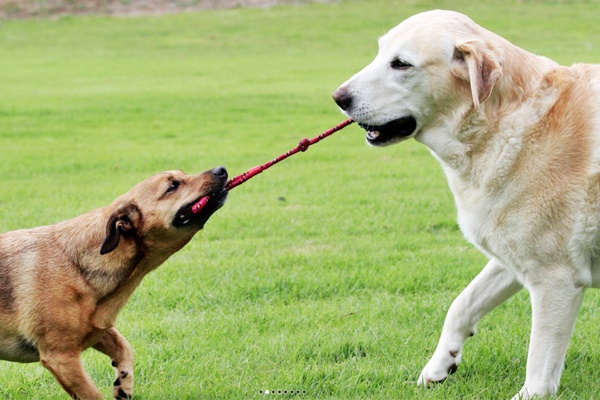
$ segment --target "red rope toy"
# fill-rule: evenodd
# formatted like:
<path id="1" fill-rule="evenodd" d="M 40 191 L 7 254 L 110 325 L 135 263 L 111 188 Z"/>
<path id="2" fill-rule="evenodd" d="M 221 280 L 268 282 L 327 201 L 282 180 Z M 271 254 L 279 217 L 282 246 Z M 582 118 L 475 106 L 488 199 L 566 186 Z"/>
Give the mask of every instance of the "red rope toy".
<path id="1" fill-rule="evenodd" d="M 300 151 L 304 152 L 312 145 L 329 136 L 335 132 L 344 128 L 354 122 L 351 118 L 347 120 L 311 139 L 304 138 L 299 142 L 298 146 L 281 155 L 273 160 L 261 165 L 256 166 L 241 174 L 231 179 L 226 183 L 225 188 L 226 190 L 230 190 L 243 183 L 277 163 Z M 210 196 L 203 196 L 192 208 L 192 212 L 195 214 L 199 213 L 206 204 L 210 198 Z"/>

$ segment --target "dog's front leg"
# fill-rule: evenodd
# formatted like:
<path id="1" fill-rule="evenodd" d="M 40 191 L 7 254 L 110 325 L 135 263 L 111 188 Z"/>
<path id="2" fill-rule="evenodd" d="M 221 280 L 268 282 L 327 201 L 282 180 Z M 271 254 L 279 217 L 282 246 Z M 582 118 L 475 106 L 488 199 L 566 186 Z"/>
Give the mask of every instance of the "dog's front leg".
<path id="1" fill-rule="evenodd" d="M 64 389 L 72 398 L 89 400 L 90 399 L 102 399 L 103 397 L 100 392 L 94 385 L 87 373 L 83 369 L 79 352 L 69 352 L 65 353 L 59 352 L 46 352 L 42 351 L 40 359 L 43 366 L 47 368 L 55 377 Z"/>
<path id="2" fill-rule="evenodd" d="M 134 361 L 131 347 L 127 340 L 114 328 L 110 328 L 98 342 L 93 347 L 98 350 L 107 355 L 111 358 L 113 367 L 116 369 L 116 378 L 114 382 L 113 394 L 116 399 L 130 399 L 133 395 L 133 365 Z"/>
<path id="3" fill-rule="evenodd" d="M 532 326 L 526 372 L 526 380 L 524 386 L 513 400 L 523 400 L 538 396 L 556 395 L 563 369 L 565 356 L 575 323 L 576 318 L 583 296 L 584 288 L 575 284 L 570 276 L 557 276 L 558 271 L 547 271 L 547 276 L 553 280 L 529 285 L 532 307 Z"/>
<path id="4" fill-rule="evenodd" d="M 477 323 L 487 313 L 517 292 L 522 288 L 512 271 L 505 268 L 496 261 L 492 259 L 478 275 L 453 302 L 447 314 L 440 339 L 433 356 L 423 370 L 417 384 L 427 386 L 431 383 L 440 382 L 457 369 L 462 357 L 462 349 L 467 338 L 474 334 Z"/>

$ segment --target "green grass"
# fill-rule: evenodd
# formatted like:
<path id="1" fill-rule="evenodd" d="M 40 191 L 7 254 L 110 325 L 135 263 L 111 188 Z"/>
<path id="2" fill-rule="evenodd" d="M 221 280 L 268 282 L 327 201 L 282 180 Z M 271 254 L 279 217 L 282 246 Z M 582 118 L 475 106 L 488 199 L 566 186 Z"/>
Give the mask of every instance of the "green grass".
<path id="1" fill-rule="evenodd" d="M 116 324 L 132 344 L 136 357 L 136 397 L 140 399 L 233 399 L 266 398 L 260 390 L 306 390 L 302 398 L 345 399 L 496 399 L 512 397 L 524 382 L 530 315 L 527 293 L 521 293 L 481 321 L 478 334 L 468 342 L 461 367 L 446 383 L 427 391 L 416 387 L 417 376 L 434 349 L 448 305 L 485 264 L 485 259 L 463 239 L 455 221 L 455 208 L 442 171 L 426 149 L 412 142 L 383 149 L 367 148 L 360 128 L 352 126 L 274 168 L 232 192 L 228 202 L 187 247 L 144 280 Z M 233 176 L 270 159 L 344 119 L 329 96 L 338 85 L 369 62 L 376 53 L 376 38 L 411 14 L 431 8 L 450 8 L 467 13 L 481 24 L 525 48 L 563 62 L 600 62 L 599 2 L 534 1 L 395 1 L 375 0 L 264 9 L 241 9 L 138 18 L 75 17 L 0 22 L 0 217 L 0 231 L 54 223 L 108 203 L 142 179 L 158 171 L 174 168 L 194 172 L 225 164 Z M 587 292 L 569 352 L 559 394 L 561 399 L 590 399 L 599 397 L 598 293 Z M 66 397 L 50 374 L 40 366 L 1 362 L 0 367 L 0 399 L 60 399 Z M 87 371 L 108 398 L 113 375 L 109 360 L 92 350 L 83 354 Z"/>

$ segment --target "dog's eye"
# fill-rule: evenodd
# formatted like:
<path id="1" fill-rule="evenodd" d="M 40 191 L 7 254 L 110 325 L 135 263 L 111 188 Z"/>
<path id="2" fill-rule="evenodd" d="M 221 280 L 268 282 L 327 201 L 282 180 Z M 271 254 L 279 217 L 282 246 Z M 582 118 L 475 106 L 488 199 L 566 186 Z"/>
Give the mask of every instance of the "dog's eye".
<path id="1" fill-rule="evenodd" d="M 180 185 L 180 182 L 178 181 L 172 181 L 169 187 L 166 192 L 167 193 L 173 192 L 177 190 Z"/>
<path id="2" fill-rule="evenodd" d="M 414 66 L 409 63 L 398 58 L 395 58 L 395 59 L 391 61 L 390 66 L 393 69 L 400 70 L 404 70 Z"/>

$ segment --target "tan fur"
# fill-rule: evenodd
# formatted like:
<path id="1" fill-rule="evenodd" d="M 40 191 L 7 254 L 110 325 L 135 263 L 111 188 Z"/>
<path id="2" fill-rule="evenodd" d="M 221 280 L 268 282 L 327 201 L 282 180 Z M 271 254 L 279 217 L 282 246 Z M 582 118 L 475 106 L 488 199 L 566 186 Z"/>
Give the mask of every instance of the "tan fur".
<path id="1" fill-rule="evenodd" d="M 97 399 L 102 397 L 81 366 L 80 353 L 91 346 L 111 357 L 118 376 L 113 391 L 116 398 L 129 398 L 133 392 L 133 354 L 127 341 L 114 327 L 116 317 L 144 276 L 185 245 L 221 205 L 225 198 L 224 186 L 227 176 L 225 168 L 217 168 L 194 176 L 178 171 L 169 171 L 154 176 L 140 183 L 106 207 L 94 210 L 73 219 L 48 226 L 9 232 L 0 235 L 0 359 L 22 362 L 39 361 L 50 370 L 70 396 L 83 399 Z M 220 193 L 220 197 L 199 214 L 192 216 L 188 225 L 174 226 L 175 219 L 203 195 Z"/>
<path id="2" fill-rule="evenodd" d="M 426 385 L 443 380 L 460 364 L 464 342 L 473 333 L 481 317 L 523 287 L 531 293 L 533 319 L 526 380 L 515 400 L 556 393 L 570 336 L 585 288 L 600 286 L 600 66 L 581 64 L 565 67 L 546 58 L 528 52 L 476 24 L 466 16 L 450 11 L 436 10 L 412 16 L 381 38 L 379 52 L 375 60 L 337 89 L 333 97 L 347 115 L 368 129 L 369 144 L 382 146 L 413 138 L 427 146 L 441 163 L 456 201 L 459 225 L 466 238 L 491 259 L 478 277 L 457 297 L 448 312 L 440 340 L 432 358 L 422 371 L 419 383 Z M 405 64 L 394 62 L 400 58 Z"/>

